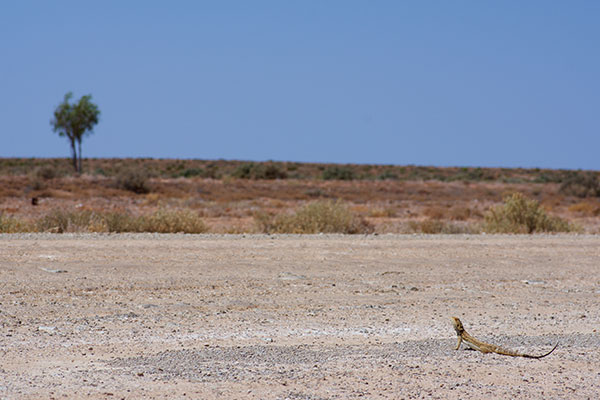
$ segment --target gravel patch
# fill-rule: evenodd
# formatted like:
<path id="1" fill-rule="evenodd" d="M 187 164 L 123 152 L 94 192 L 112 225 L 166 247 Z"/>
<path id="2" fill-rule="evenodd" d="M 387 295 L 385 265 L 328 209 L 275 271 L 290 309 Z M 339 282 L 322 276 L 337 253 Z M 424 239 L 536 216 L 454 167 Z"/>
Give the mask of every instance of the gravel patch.
<path id="1" fill-rule="evenodd" d="M 371 235 L 367 236 L 319 235 L 170 235 L 21 234 L 0 236 L 0 398 L 204 398 L 296 399 L 501 398 L 596 398 L 600 390 L 600 327 L 599 286 L 600 237 L 588 235 L 476 236 Z M 456 338 L 449 316 L 460 316 L 468 332 L 478 339 L 532 355 L 546 352 L 558 341 L 557 351 L 539 361 L 463 350 L 455 352 Z"/>

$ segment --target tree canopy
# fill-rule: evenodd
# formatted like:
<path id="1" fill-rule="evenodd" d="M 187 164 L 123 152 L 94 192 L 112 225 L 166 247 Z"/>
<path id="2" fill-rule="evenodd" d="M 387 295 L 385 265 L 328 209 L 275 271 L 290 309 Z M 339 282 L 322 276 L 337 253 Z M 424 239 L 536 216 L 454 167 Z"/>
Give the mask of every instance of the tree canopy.
<path id="1" fill-rule="evenodd" d="M 64 97 L 63 102 L 57 106 L 54 112 L 54 116 L 50 122 L 53 127 L 54 132 L 58 132 L 59 136 L 64 136 L 68 138 L 71 148 L 73 166 L 76 172 L 81 173 L 82 169 L 82 153 L 81 144 L 84 135 L 92 133 L 94 125 L 98 124 L 100 112 L 96 104 L 91 102 L 91 95 L 83 95 L 78 102 L 71 104 L 69 102 L 73 96 L 72 92 L 68 92 Z"/>

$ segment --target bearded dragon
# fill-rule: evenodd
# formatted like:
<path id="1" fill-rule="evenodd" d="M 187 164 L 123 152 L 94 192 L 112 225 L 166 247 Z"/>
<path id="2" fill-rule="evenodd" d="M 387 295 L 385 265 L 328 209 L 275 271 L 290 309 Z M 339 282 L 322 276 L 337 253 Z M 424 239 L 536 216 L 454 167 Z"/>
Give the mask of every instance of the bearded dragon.
<path id="1" fill-rule="evenodd" d="M 464 328 L 458 317 L 452 317 L 454 327 L 458 337 L 458 342 L 456 348 L 457 351 L 464 340 L 466 346 L 472 349 L 477 350 L 483 353 L 488 353 L 493 352 L 502 355 L 539 359 L 549 355 L 558 347 L 558 343 L 548 352 L 542 355 L 535 356 L 527 354 L 519 353 L 515 351 L 509 350 L 490 344 L 481 341 L 468 334 Z"/>

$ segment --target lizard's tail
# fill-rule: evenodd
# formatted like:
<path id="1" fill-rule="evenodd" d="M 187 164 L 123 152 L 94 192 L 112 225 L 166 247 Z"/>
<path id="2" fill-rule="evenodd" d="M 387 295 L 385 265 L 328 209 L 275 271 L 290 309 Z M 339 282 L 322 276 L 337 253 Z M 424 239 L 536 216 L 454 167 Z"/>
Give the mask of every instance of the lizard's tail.
<path id="1" fill-rule="evenodd" d="M 549 355 L 556 349 L 559 343 L 557 341 L 557 344 L 548 352 L 542 355 L 537 356 L 529 355 L 523 355 L 523 357 L 529 358 L 540 359 Z"/>

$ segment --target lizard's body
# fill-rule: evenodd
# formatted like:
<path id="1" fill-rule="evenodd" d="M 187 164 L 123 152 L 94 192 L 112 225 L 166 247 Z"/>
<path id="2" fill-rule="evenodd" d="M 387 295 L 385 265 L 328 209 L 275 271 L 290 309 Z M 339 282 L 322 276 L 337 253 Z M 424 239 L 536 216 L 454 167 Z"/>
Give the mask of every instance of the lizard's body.
<path id="1" fill-rule="evenodd" d="M 516 357 L 534 358 L 537 359 L 542 358 L 552 353 L 558 345 L 558 342 L 550 351 L 545 354 L 537 356 L 525 354 L 510 350 L 505 349 L 501 347 L 483 342 L 473 337 L 466 332 L 460 320 L 456 317 L 452 317 L 454 327 L 458 337 L 458 342 L 456 348 L 457 351 L 463 342 L 469 347 L 484 353 L 488 353 L 492 352 L 494 353 Z"/>

